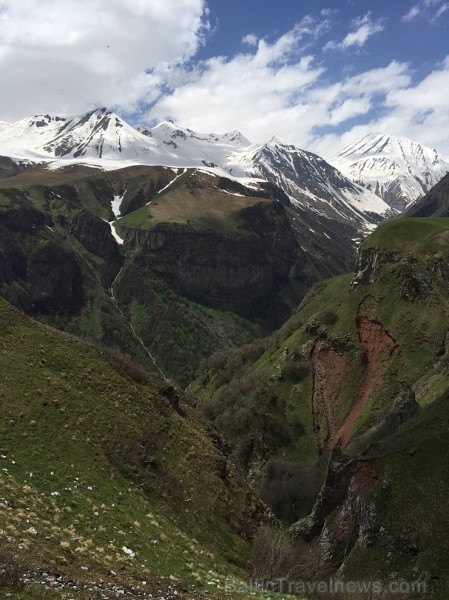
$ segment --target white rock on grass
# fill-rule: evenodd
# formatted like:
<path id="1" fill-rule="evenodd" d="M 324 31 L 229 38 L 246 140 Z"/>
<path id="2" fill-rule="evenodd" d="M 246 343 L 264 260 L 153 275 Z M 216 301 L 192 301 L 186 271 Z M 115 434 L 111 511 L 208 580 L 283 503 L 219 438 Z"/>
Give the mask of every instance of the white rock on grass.
<path id="1" fill-rule="evenodd" d="M 132 558 L 136 557 L 135 556 L 135 552 L 134 552 L 130 549 L 123 545 L 122 550 L 124 553 Z"/>

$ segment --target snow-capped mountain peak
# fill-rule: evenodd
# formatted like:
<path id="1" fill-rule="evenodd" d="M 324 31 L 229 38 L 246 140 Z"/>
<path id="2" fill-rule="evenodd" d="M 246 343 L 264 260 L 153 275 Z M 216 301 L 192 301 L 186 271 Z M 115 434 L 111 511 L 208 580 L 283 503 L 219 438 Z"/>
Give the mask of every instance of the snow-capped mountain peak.
<path id="1" fill-rule="evenodd" d="M 66 123 L 56 136 L 42 147 L 44 151 L 59 156 L 103 158 L 111 158 L 118 155 L 124 158 L 136 159 L 149 154 L 148 141 L 144 136 L 129 125 L 117 115 L 105 108 L 101 108 L 90 112 L 85 115 L 73 119 Z"/>
<path id="2" fill-rule="evenodd" d="M 412 202 L 427 193 L 449 170 L 449 157 L 444 157 L 433 148 L 427 147 L 407 138 L 388 135 L 380 133 L 370 133 L 357 142 L 345 148 L 330 162 L 354 181 L 372 191 L 385 200 L 389 205 L 402 211 Z"/>
<path id="3" fill-rule="evenodd" d="M 19 121 L 0 131 L 0 153 L 7 156 L 36 160 L 40 159 L 46 161 L 57 158 L 94 160 L 101 159 L 138 161 L 148 159 L 154 150 L 152 142 L 111 111 L 101 108 L 73 118 L 55 117 L 48 115 L 39 115 Z"/>

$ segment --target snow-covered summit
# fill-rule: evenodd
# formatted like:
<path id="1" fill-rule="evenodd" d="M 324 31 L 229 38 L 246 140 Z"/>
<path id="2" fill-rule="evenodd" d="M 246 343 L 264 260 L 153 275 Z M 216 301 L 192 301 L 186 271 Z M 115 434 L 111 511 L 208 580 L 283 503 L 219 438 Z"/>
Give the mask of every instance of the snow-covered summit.
<path id="1" fill-rule="evenodd" d="M 239 131 L 235 130 L 223 134 L 209 133 L 199 133 L 187 128 L 183 128 L 179 126 L 172 121 L 165 121 L 157 125 L 151 130 L 146 129 L 146 135 L 151 135 L 162 141 L 176 140 L 195 143 L 196 142 L 205 142 L 211 144 L 222 144 L 236 148 L 249 146 L 250 142 Z M 137 128 L 143 132 L 144 125 Z"/>
<path id="2" fill-rule="evenodd" d="M 422 145 L 405 137 L 396 137 L 379 133 L 370 133 L 357 142 L 345 148 L 331 160 L 332 164 L 354 181 L 372 191 L 386 201 L 389 205 L 402 211 L 411 203 L 428 192 L 449 170 L 449 157 L 445 157 L 432 148 Z"/>
<path id="3" fill-rule="evenodd" d="M 206 133 L 199 133 L 187 128 L 183 128 L 170 121 L 165 121 L 151 129 L 144 126 L 137 127 L 145 136 L 154 140 L 167 155 L 166 164 L 185 167 L 192 166 L 199 166 L 220 167 L 224 165 L 230 155 L 240 148 L 248 147 L 250 143 L 239 131 L 232 131 L 224 134 Z"/>

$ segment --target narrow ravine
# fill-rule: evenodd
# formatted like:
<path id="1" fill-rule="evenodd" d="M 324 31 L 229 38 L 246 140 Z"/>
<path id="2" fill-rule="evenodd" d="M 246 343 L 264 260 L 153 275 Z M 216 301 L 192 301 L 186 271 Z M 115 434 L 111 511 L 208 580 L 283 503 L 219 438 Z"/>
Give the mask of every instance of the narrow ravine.
<path id="1" fill-rule="evenodd" d="M 134 328 L 132 324 L 126 317 L 119 304 L 114 292 L 114 287 L 120 276 L 122 272 L 125 267 L 125 264 L 119 271 L 111 285 L 110 290 L 111 298 L 118 310 L 121 315 L 129 327 L 133 335 L 140 344 L 144 350 L 148 355 L 152 361 L 155 367 L 161 376 L 165 381 L 169 381 L 168 380 L 162 370 L 157 363 L 151 351 L 147 348 L 142 339 L 137 333 Z"/>

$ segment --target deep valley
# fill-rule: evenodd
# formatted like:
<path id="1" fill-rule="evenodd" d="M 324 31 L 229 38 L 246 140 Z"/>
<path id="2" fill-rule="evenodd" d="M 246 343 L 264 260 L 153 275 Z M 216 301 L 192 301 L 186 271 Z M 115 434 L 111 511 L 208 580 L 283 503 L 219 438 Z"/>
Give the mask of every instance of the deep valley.
<path id="1" fill-rule="evenodd" d="M 374 168 L 362 177 L 359 153 L 383 164 L 377 136 L 341 153 L 340 162 L 353 155 L 353 181 L 321 158 L 275 139 L 257 148 L 236 132 L 216 137 L 163 124 L 153 129 L 133 128 L 111 112 L 100 109 L 68 121 L 45 114 L 1 129 L 0 135 L 0 261 L 0 398 L 2 406 L 0 445 L 0 595 L 17 600 L 63 598 L 248 598 L 254 595 L 226 590 L 230 580 L 243 591 L 248 581 L 381 581 L 385 598 L 393 597 L 391 582 L 409 582 L 404 598 L 447 598 L 446 558 L 449 535 L 446 510 L 449 487 L 449 347 L 449 260 L 448 175 L 444 175 L 444 159 L 434 162 L 436 172 L 422 176 L 420 192 L 407 180 L 372 183 Z M 431 156 L 411 142 L 389 140 L 390 147 L 412 148 L 401 157 Z M 263 594 L 262 584 L 255 597 L 285 598 L 284 593 Z M 21 157 L 14 151 L 25 138 L 30 145 Z M 409 170 L 429 169 L 430 161 L 413 163 Z M 322 597 L 313 593 L 297 593 L 300 598 Z"/>

